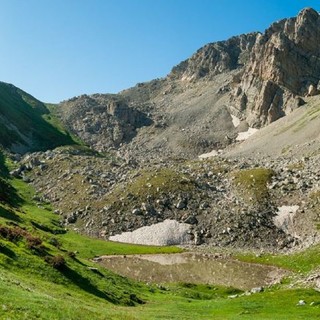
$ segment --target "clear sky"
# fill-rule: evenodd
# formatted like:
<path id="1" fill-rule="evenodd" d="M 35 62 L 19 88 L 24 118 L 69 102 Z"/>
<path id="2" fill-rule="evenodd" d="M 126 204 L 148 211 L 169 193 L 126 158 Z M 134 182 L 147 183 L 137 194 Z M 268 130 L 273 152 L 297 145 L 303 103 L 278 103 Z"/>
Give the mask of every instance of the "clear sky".
<path id="1" fill-rule="evenodd" d="M 172 67 L 190 56 L 198 49 L 207 43 L 226 39 L 234 35 L 255 31 L 263 31 L 273 22 L 282 18 L 295 16 L 303 8 L 308 6 L 320 11 L 320 0 L 183 0 L 0 0 L 0 80 L 17 86 L 45 102 L 56 102 L 86 93 L 114 93 L 142 82 L 161 77 L 169 73 Z"/>

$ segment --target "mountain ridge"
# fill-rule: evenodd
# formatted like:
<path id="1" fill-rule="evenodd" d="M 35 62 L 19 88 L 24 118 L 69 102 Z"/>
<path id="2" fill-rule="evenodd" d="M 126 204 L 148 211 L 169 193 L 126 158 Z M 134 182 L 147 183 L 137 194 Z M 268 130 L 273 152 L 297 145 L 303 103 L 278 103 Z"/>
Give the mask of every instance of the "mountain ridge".
<path id="1" fill-rule="evenodd" d="M 165 78 L 153 80 L 122 91 L 113 97 L 123 101 L 126 110 L 140 111 L 149 120 L 142 126 L 132 126 L 130 137 L 124 133 L 123 126 L 118 124 L 123 120 L 114 117 L 101 109 L 101 104 L 107 106 L 111 103 L 109 95 L 101 95 L 97 103 L 97 94 L 91 96 L 96 102 L 90 105 L 82 104 L 82 108 L 90 112 L 100 108 L 100 117 L 90 116 L 90 122 L 97 123 L 97 135 L 93 142 L 86 132 L 86 125 L 80 120 L 62 114 L 61 121 L 75 134 L 79 135 L 85 142 L 96 150 L 103 151 L 116 147 L 122 155 L 139 156 L 137 150 L 153 158 L 159 151 L 168 156 L 172 154 L 193 157 L 199 154 L 224 148 L 242 131 L 246 131 L 248 127 L 260 128 L 284 116 L 304 104 L 304 96 L 318 94 L 318 84 L 316 80 L 320 78 L 318 47 L 313 42 L 320 43 L 320 15 L 310 7 L 301 11 L 296 18 L 284 19 L 271 25 L 264 33 L 252 33 L 236 36 L 224 41 L 207 44 L 201 48 L 188 59 L 175 66 Z M 76 97 L 60 104 L 61 111 L 67 108 L 71 111 L 84 98 Z M 119 134 L 111 134 L 98 123 L 107 122 L 111 119 L 112 127 Z M 232 117 L 239 117 L 241 124 L 238 128 L 232 124 Z"/>
<path id="2" fill-rule="evenodd" d="M 189 221 L 193 225 L 192 234 L 200 242 L 240 246 L 259 244 L 263 248 L 270 247 L 267 241 L 272 233 L 273 247 L 281 248 L 303 243 L 301 229 L 289 234 L 275 227 L 272 218 L 284 202 L 295 205 L 290 198 L 290 189 L 295 190 L 295 198 L 310 204 L 308 196 L 317 186 L 316 164 L 318 143 L 316 129 L 319 119 L 317 90 L 310 91 L 308 81 L 298 96 L 277 79 L 280 66 L 276 59 L 276 46 L 287 48 L 287 44 L 295 45 L 295 41 L 313 56 L 316 47 L 300 39 L 301 28 L 306 32 L 320 20 L 318 13 L 311 9 L 304 9 L 296 17 L 275 23 L 262 34 L 254 33 L 207 45 L 200 49 L 188 60 L 175 67 L 166 78 L 138 84 L 117 94 L 104 94 L 84 95 L 67 100 L 51 108 L 51 115 L 59 118 L 68 132 L 78 137 L 89 147 L 62 147 L 55 150 L 26 155 L 12 174 L 32 183 L 45 199 L 54 204 L 64 224 L 87 234 L 105 238 L 115 233 L 129 231 L 174 217 L 179 222 Z M 299 184 L 297 172 L 291 172 L 284 177 L 281 167 L 295 166 L 306 149 L 292 146 L 297 141 L 301 145 L 308 142 L 309 134 L 297 140 L 292 130 L 309 125 L 312 129 L 314 147 L 303 155 L 313 157 L 311 162 L 303 160 L 301 171 L 306 182 L 307 196 L 298 194 Z M 243 143 L 237 140 L 239 134 L 251 129 L 249 118 L 255 117 L 257 127 L 267 126 Z M 213 150 L 217 158 L 200 163 L 196 160 L 199 155 Z M 272 128 L 278 128 L 273 132 L 268 131 L 267 115 L 277 111 L 274 120 L 281 116 L 284 121 L 272 121 Z M 260 68 L 260 61 L 254 59 L 262 46 L 261 54 L 265 61 L 275 59 L 276 63 Z M 266 146 L 276 151 L 277 139 L 282 142 L 273 160 L 268 161 Z M 278 189 L 268 191 L 272 179 L 279 180 Z M 300 110 L 291 117 L 284 117 L 287 107 L 288 111 Z M 288 180 L 290 187 L 282 187 L 283 180 Z M 250 111 L 252 101 L 256 102 L 256 110 Z M 253 222 L 257 213 L 262 224 Z M 296 76 L 307 62 L 296 68 Z M 229 215 L 230 204 L 235 214 Z M 70 193 L 74 194 L 73 201 L 69 201 Z M 286 122 L 286 127 L 281 129 L 281 123 Z M 305 95 L 315 95 L 311 100 Z M 224 230 L 236 230 L 234 234 Z M 248 190 L 242 194 L 241 187 Z M 270 81 L 262 78 L 269 75 Z M 249 183 L 252 174 L 254 182 Z M 285 28 L 287 36 L 282 35 Z M 307 76 L 301 80 L 309 81 Z M 296 104 L 291 106 L 292 98 Z M 266 138 L 263 132 L 269 132 Z M 313 233 L 314 226 L 309 226 Z"/>
<path id="3" fill-rule="evenodd" d="M 1 132 L 0 144 L 5 148 L 17 153 L 24 153 L 29 151 L 44 150 L 61 145 L 70 144 L 74 143 L 69 134 L 60 130 L 50 123 L 51 116 L 50 111 L 46 105 L 33 97 L 29 94 L 11 84 L 0 82 L 0 134 Z"/>

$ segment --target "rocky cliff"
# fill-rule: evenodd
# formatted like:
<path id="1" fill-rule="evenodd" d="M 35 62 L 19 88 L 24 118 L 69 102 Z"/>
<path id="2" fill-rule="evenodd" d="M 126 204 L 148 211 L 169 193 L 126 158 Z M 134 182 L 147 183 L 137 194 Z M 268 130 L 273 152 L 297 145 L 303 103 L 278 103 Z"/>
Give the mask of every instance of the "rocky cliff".
<path id="1" fill-rule="evenodd" d="M 311 9 L 305 9 L 295 18 L 283 20 L 274 24 L 262 34 L 254 33 L 207 45 L 196 52 L 193 56 L 172 69 L 167 77 L 136 85 L 115 95 L 106 94 L 84 95 L 62 102 L 55 110 L 70 131 L 77 135 L 93 149 L 104 152 L 99 154 L 83 146 L 66 147 L 26 155 L 11 175 L 32 183 L 38 193 L 35 197 L 39 205 L 50 202 L 61 217 L 61 223 L 76 231 L 103 238 L 157 224 L 169 219 L 190 225 L 189 234 L 196 244 L 204 243 L 216 246 L 247 247 L 261 250 L 288 249 L 297 246 L 305 247 L 320 242 L 319 228 L 320 178 L 318 166 L 320 155 L 320 99 L 318 95 L 319 67 L 319 14 Z M 236 135 L 248 130 L 250 126 L 265 127 L 246 141 L 238 144 Z M 215 158 L 199 160 L 196 155 L 215 149 Z M 40 112 L 47 111 L 44 105 Z"/>
<path id="2" fill-rule="evenodd" d="M 178 65 L 174 67 L 168 77 L 168 78 L 173 79 L 195 81 L 205 77 L 213 79 L 215 75 L 233 70 L 244 66 L 248 61 L 249 55 L 256 40 L 258 33 L 253 33 L 233 37 L 227 40 L 209 44 L 200 49 L 190 58 L 182 62 Z"/>
<path id="3" fill-rule="evenodd" d="M 137 129 L 143 126 L 147 126 L 151 124 L 152 120 L 148 118 L 146 114 L 133 108 L 129 108 L 125 100 L 119 96 L 113 95 L 107 95 L 97 94 L 91 96 L 83 95 L 79 97 L 71 99 L 61 104 L 61 114 L 66 124 L 70 131 L 78 135 L 84 141 L 90 145 L 96 150 L 103 151 L 111 147 L 119 147 L 120 143 L 129 142 L 135 135 Z"/>
<path id="4" fill-rule="evenodd" d="M 301 97 L 308 95 L 313 95 L 318 93 L 318 84 L 320 77 L 320 20 L 319 15 L 315 10 L 308 8 L 301 11 L 296 18 L 285 19 L 273 24 L 262 34 L 258 36 L 250 54 L 249 61 L 245 67 L 239 84 L 235 86 L 234 95 L 234 101 L 236 108 L 245 113 L 249 125 L 258 127 L 272 122 L 296 108 L 303 103 Z"/>
<path id="5" fill-rule="evenodd" d="M 233 37 L 228 40 L 205 45 L 189 58 L 173 68 L 167 77 L 146 83 L 141 83 L 116 95 L 97 95 L 74 98 L 61 104 L 62 119 L 72 131 L 97 150 L 107 150 L 111 147 L 119 148 L 121 155 L 137 156 L 143 154 L 157 157 L 160 151 L 163 155 L 180 155 L 193 157 L 198 154 L 224 148 L 233 141 L 239 132 L 247 130 L 248 126 L 259 128 L 268 124 L 289 113 L 304 103 L 303 97 L 318 94 L 320 74 L 320 15 L 313 9 L 307 8 L 300 12 L 296 18 L 284 19 L 273 24 L 263 33 L 254 33 Z M 233 121 L 235 117 L 239 118 L 236 125 Z"/>

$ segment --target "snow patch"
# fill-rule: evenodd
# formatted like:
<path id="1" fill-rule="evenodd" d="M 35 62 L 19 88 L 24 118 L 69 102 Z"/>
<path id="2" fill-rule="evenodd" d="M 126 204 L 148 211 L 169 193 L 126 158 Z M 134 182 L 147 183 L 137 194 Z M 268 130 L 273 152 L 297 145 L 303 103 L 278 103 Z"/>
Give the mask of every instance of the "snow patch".
<path id="1" fill-rule="evenodd" d="M 191 226 L 190 224 L 182 223 L 172 220 L 167 219 L 166 221 L 149 226 L 142 227 L 138 229 L 131 232 L 125 232 L 119 235 L 111 236 L 110 235 L 109 240 L 114 241 L 128 243 L 148 245 L 156 245 L 160 246 L 173 245 L 178 245 L 187 244 L 191 242 L 190 230 Z"/>
<path id="2" fill-rule="evenodd" d="M 258 129 L 254 128 L 249 128 L 246 132 L 242 132 L 238 133 L 238 135 L 236 139 L 238 141 L 242 141 L 246 140 L 251 136 L 258 131 L 259 131 Z"/>
<path id="3" fill-rule="evenodd" d="M 276 216 L 273 219 L 274 224 L 279 228 L 288 233 L 293 224 L 293 219 L 299 207 L 298 205 L 293 205 L 295 206 L 284 206 L 278 207 L 278 212 Z"/>
<path id="4" fill-rule="evenodd" d="M 237 117 L 233 115 L 231 115 L 232 119 L 232 122 L 235 128 L 239 126 L 240 124 L 240 119 Z"/>
<path id="5" fill-rule="evenodd" d="M 219 152 L 215 150 L 214 150 L 209 153 L 205 153 L 198 156 L 200 160 L 201 159 L 204 159 L 216 156 L 220 153 Z"/>

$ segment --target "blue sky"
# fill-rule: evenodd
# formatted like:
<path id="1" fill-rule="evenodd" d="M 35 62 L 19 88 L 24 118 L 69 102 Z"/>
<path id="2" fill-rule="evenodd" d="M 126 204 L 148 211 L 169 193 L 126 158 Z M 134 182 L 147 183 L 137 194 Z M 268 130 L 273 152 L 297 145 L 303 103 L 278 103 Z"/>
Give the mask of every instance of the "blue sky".
<path id="1" fill-rule="evenodd" d="M 295 16 L 301 9 L 308 6 L 320 11 L 320 1 L 302 0 L 253 0 L 249 1 L 237 0 L 0 0 L 0 35 L 1 39 L 0 70 L 0 81 L 12 83 L 45 102 L 56 102 L 86 93 L 114 93 L 141 82 L 164 76 L 169 73 L 172 67 L 190 56 L 198 49 L 207 43 L 226 39 L 231 36 L 254 31 L 263 31 L 273 22 L 282 18 Z"/>

